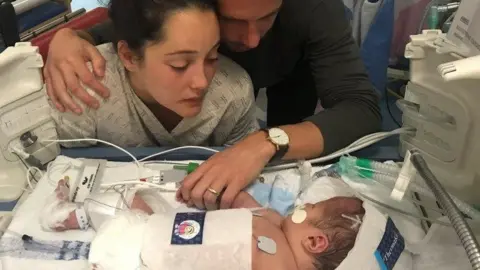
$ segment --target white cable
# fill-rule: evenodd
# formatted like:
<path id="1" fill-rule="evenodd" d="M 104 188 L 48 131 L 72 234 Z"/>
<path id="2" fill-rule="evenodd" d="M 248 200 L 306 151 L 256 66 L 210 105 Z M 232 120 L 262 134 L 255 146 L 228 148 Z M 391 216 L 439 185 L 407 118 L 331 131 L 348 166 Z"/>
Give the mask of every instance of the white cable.
<path id="1" fill-rule="evenodd" d="M 43 173 L 39 168 L 35 167 L 28 167 L 27 172 L 26 170 L 26 175 L 27 183 L 31 190 L 35 189 L 34 188 L 33 185 L 31 181 L 32 172 L 30 171 L 34 170 L 40 174 L 40 178 L 43 177 Z M 35 175 L 35 173 L 32 174 Z"/>
<path id="2" fill-rule="evenodd" d="M 379 141 L 392 136 L 404 133 L 409 133 L 413 130 L 406 128 L 400 128 L 389 132 L 380 132 L 367 135 L 359 139 L 348 146 L 333 153 L 323 157 L 307 160 L 312 164 L 325 162 L 339 157 L 359 150 L 369 146 Z M 274 171 L 288 169 L 296 167 L 298 164 L 293 162 L 291 163 L 267 167 L 263 171 Z"/>
<path id="3" fill-rule="evenodd" d="M 189 162 L 188 161 L 184 162 L 178 161 L 168 161 L 164 160 L 160 161 L 155 160 L 151 161 L 146 161 L 141 163 L 144 165 L 158 164 L 173 165 L 188 165 Z"/>
<path id="4" fill-rule="evenodd" d="M 162 190 L 163 191 L 171 192 L 175 192 L 177 190 L 175 189 L 171 189 L 165 188 L 165 185 L 161 185 L 153 183 L 140 181 L 119 181 L 121 182 L 117 182 L 101 184 L 101 187 L 110 187 L 126 185 L 136 185 L 149 187 Z"/>
<path id="5" fill-rule="evenodd" d="M 146 168 L 147 165 L 162 164 L 167 165 L 188 165 L 188 162 L 176 161 L 158 160 L 155 160 L 151 161 L 144 161 L 146 162 L 139 161 L 143 166 L 143 168 Z M 121 163 L 117 163 L 119 164 L 111 164 L 109 165 L 107 164 L 106 168 L 116 168 L 125 166 L 125 164 Z"/>
<path id="6" fill-rule="evenodd" d="M 142 179 L 140 171 L 143 167 L 141 162 L 152 158 L 172 152 L 185 149 L 198 149 L 205 150 L 216 153 L 220 151 L 211 148 L 198 146 L 187 146 L 179 147 L 167 150 L 157 153 L 151 155 L 139 160 L 129 152 L 123 148 L 112 143 L 102 140 L 98 139 L 86 138 L 81 139 L 59 140 L 44 140 L 41 142 L 52 142 L 50 143 L 59 142 L 76 142 L 93 141 L 102 143 L 113 147 L 125 153 L 133 159 L 137 166 L 137 171 L 138 181 L 125 181 L 106 184 L 102 184 L 102 187 L 106 187 L 124 185 L 141 185 L 155 188 L 170 192 L 175 190 L 165 188 L 164 185 L 160 185 L 148 182 L 143 182 L 139 180 Z M 184 164 L 179 162 L 161 161 L 153 161 L 147 163 L 154 163 L 177 164 Z M 50 167 L 48 167 L 47 175 L 50 183 Z"/>
<path id="7" fill-rule="evenodd" d="M 69 162 L 66 164 L 59 164 L 51 162 L 47 166 L 47 174 L 46 176 L 48 181 L 52 186 L 56 187 L 58 182 L 51 179 L 51 174 L 52 172 L 55 168 L 63 165 L 63 168 L 61 169 L 55 170 L 56 171 L 61 171 L 60 175 L 64 173 L 72 167 L 74 167 L 72 163 L 70 162 Z"/>
<path id="8" fill-rule="evenodd" d="M 102 143 L 113 147 L 123 152 L 132 158 L 139 168 L 140 166 L 140 164 L 136 157 L 134 156 L 129 152 L 123 148 L 119 146 L 109 142 L 103 140 L 90 138 L 84 138 L 82 139 L 78 139 L 58 140 L 44 140 L 41 142 L 82 142 L 93 141 Z"/>
<path id="9" fill-rule="evenodd" d="M 22 150 L 14 146 L 9 146 L 9 150 L 14 153 L 18 155 L 18 156 L 24 160 L 28 159 L 30 156 L 29 154 Z"/>
<path id="10" fill-rule="evenodd" d="M 217 153 L 220 151 L 211 148 L 199 146 L 181 146 L 183 147 L 178 147 L 160 152 L 155 154 L 153 154 L 144 158 L 139 160 L 141 162 L 148 160 L 152 158 L 166 154 L 172 152 L 185 149 L 199 149 L 204 150 L 215 153 Z"/>
<path id="11" fill-rule="evenodd" d="M 123 148 L 119 146 L 109 142 L 102 140 L 98 139 L 86 138 L 82 139 L 59 140 L 43 140 L 43 142 L 85 142 L 90 141 L 99 142 L 113 147 L 123 152 L 132 158 L 136 165 L 137 169 L 137 175 L 139 181 L 141 178 L 141 167 L 142 169 L 141 163 L 137 160 L 138 159 L 129 152 Z"/>

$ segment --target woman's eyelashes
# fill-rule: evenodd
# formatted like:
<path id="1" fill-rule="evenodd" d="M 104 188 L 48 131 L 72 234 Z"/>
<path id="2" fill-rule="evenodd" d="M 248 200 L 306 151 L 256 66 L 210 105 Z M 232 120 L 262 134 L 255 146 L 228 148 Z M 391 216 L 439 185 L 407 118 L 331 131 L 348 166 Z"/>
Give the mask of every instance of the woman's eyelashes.
<path id="1" fill-rule="evenodd" d="M 185 62 L 187 63 L 179 64 L 169 64 L 169 65 L 174 71 L 179 72 L 185 72 L 191 64 L 190 62 Z M 219 57 L 213 57 L 205 60 L 206 64 L 211 65 L 213 65 L 217 63 L 219 59 L 217 58 Z"/>
<path id="2" fill-rule="evenodd" d="M 186 71 L 189 65 L 190 64 L 186 64 L 186 65 L 179 66 L 171 65 L 170 66 L 174 71 L 178 72 L 182 72 Z"/>

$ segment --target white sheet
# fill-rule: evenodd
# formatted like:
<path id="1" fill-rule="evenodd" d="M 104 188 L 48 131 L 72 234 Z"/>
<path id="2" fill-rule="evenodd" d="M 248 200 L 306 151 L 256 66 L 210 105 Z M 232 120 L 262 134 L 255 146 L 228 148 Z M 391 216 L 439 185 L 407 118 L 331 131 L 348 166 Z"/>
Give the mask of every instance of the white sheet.
<path id="1" fill-rule="evenodd" d="M 18 234 L 27 234 L 38 240 L 59 241 L 76 241 L 91 242 L 94 236 L 94 231 L 91 229 L 87 231 L 46 232 L 41 229 L 39 222 L 39 215 L 45 202 L 46 197 L 53 193 L 56 186 L 56 182 L 65 176 L 69 176 L 70 179 L 76 179 L 78 172 L 71 166 L 67 164 L 73 164 L 72 159 L 60 156 L 53 162 L 49 173 L 46 173 L 37 185 L 34 191 L 17 210 L 14 218 L 8 228 L 9 231 Z M 86 260 L 67 261 L 63 260 L 43 259 L 31 259 L 19 258 L 16 256 L 5 256 L 0 253 L 0 270 L 31 270 L 34 264 L 34 269 L 38 270 L 65 269 L 73 270 L 80 269 L 87 269 L 88 265 Z M 104 176 L 105 182 L 109 182 L 136 179 L 137 175 L 136 165 L 132 163 L 117 163 L 109 162 L 105 171 Z M 144 197 L 156 213 L 165 211 L 165 202 L 168 203 L 167 207 L 171 207 L 179 211 L 193 210 L 188 208 L 183 205 L 176 202 L 174 193 L 165 193 L 163 192 Z M 149 164 L 148 167 L 154 169 L 171 169 L 173 165 L 163 164 Z M 18 239 L 18 236 L 7 233 L 3 236 L 2 241 L 9 237 Z M 187 160 L 185 163 L 192 162 Z M 121 175 L 121 179 L 117 178 Z M 70 167 L 71 169 L 65 170 Z"/>
<path id="2" fill-rule="evenodd" d="M 54 164 L 50 174 L 46 174 L 39 182 L 35 190 L 19 208 L 13 220 L 8 229 L 19 234 L 27 234 L 41 240 L 73 240 L 89 242 L 93 239 L 95 233 L 91 230 L 85 231 L 71 231 L 59 233 L 50 232 L 46 232 L 41 229 L 38 221 L 40 211 L 44 203 L 46 197 L 54 191 L 56 180 L 61 179 L 64 175 L 68 175 L 72 179 L 78 176 L 75 170 L 69 170 L 62 174 L 61 170 L 64 166 L 59 165 L 69 163 L 71 160 L 65 157 L 58 157 Z M 85 260 L 75 261 L 41 260 L 23 259 L 11 257 L 0 257 L 1 265 L 0 269 L 10 270 L 53 269 L 67 269 L 71 270 L 82 269 L 87 269 L 88 265 Z M 424 235 L 417 220 L 406 219 L 402 216 L 391 213 L 392 218 L 407 241 L 412 242 L 417 242 L 422 239 Z M 117 179 L 119 174 L 123 178 L 117 180 L 135 179 L 137 175 L 135 164 L 130 163 L 109 163 L 105 172 L 104 179 Z M 264 174 L 263 177 L 266 183 L 271 183 L 274 179 L 276 174 L 281 173 L 283 177 L 289 178 L 301 176 L 293 169 L 280 172 L 275 172 Z M 161 198 L 168 202 L 169 206 L 179 211 L 184 211 L 188 209 L 184 206 L 176 202 L 174 193 L 162 193 Z M 315 192 L 308 192 L 314 196 L 317 194 L 322 194 L 322 188 L 327 184 L 323 181 L 330 181 L 329 178 L 323 178 L 311 185 L 308 189 Z M 408 203 L 401 203 L 396 206 L 403 209 L 410 209 L 416 211 L 414 206 Z M 330 192 L 330 196 L 343 195 L 341 188 Z M 172 165 L 155 165 L 155 168 L 161 168 L 170 169 Z M 301 198 L 311 202 L 316 199 L 309 196 Z M 388 200 L 379 195 L 371 195 L 381 200 Z M 318 200 L 328 198 L 319 196 L 318 196 Z M 13 237 L 7 234 L 3 237 Z M 154 209 L 161 212 L 163 209 Z M 315 171 L 321 168 L 314 168 Z M 49 181 L 48 176 L 50 176 L 51 181 Z M 158 205 L 161 208 L 161 204 Z"/>

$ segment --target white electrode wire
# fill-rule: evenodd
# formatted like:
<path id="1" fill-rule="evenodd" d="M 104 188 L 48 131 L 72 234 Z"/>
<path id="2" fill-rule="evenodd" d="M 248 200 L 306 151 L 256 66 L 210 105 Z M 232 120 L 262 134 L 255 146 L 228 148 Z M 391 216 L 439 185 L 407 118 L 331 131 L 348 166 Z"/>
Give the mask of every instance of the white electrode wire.
<path id="1" fill-rule="evenodd" d="M 401 128 L 388 132 L 384 132 L 374 133 L 361 138 L 351 144 L 345 148 L 323 157 L 308 160 L 311 164 L 325 162 L 359 150 L 369 146 L 379 141 L 392 136 L 405 133 L 411 133 L 413 129 L 405 128 Z M 290 163 L 279 165 L 266 167 L 263 171 L 274 171 L 288 169 L 296 167 L 298 163 Z"/>
<path id="2" fill-rule="evenodd" d="M 136 163 L 138 167 L 141 167 L 141 165 L 135 156 L 133 156 L 130 152 L 119 146 L 109 142 L 103 140 L 97 139 L 87 138 L 83 138 L 82 139 L 78 139 L 58 140 L 43 140 L 43 142 L 92 142 L 90 141 L 99 142 L 108 145 L 117 149 L 123 152 L 133 159 L 132 160 Z"/>
<path id="3" fill-rule="evenodd" d="M 215 153 L 217 153 L 220 151 L 211 148 L 199 146 L 181 146 L 183 147 L 178 147 L 153 154 L 139 160 L 141 162 L 145 161 L 158 156 L 164 155 L 168 153 L 174 152 L 179 150 L 190 149 L 199 149 Z"/>
<path id="4" fill-rule="evenodd" d="M 140 161 L 144 168 L 145 167 L 149 165 L 161 164 L 162 165 L 188 165 L 188 162 L 174 161 L 158 160 L 154 160 L 152 161 L 148 161 L 142 162 L 144 161 Z M 108 168 L 116 168 L 125 166 L 125 164 L 119 163 L 117 164 L 113 164 L 105 166 Z"/>
<path id="5" fill-rule="evenodd" d="M 60 171 L 60 175 L 64 173 L 72 167 L 74 167 L 74 165 L 70 162 L 65 164 L 61 163 L 58 164 L 53 162 L 50 162 L 47 166 L 47 172 L 46 174 L 47 180 L 52 186 L 56 187 L 58 183 L 59 182 L 52 179 L 51 180 L 51 175 L 52 171 L 56 171 L 54 172 Z M 63 166 L 63 167 L 59 169 L 55 169 L 61 166 Z"/>
<path id="6" fill-rule="evenodd" d="M 81 138 L 83 139 L 79 139 L 59 140 L 43 140 L 43 142 L 92 142 L 90 141 L 99 142 L 108 145 L 117 149 L 123 152 L 132 158 L 132 159 L 136 165 L 138 179 L 140 182 L 141 176 L 141 164 L 137 159 L 137 158 L 130 153 L 130 152 L 119 146 L 109 142 L 102 140 L 98 139 L 86 138 Z"/>
<path id="7" fill-rule="evenodd" d="M 32 173 L 32 169 L 33 170 L 39 173 L 41 178 L 43 177 L 43 173 L 39 168 L 35 167 L 28 167 L 27 172 L 26 170 L 26 175 L 27 183 L 31 190 L 33 191 L 34 187 L 32 183 L 32 174 L 35 175 L 35 173 Z"/>
<path id="8" fill-rule="evenodd" d="M 43 172 L 38 168 L 29 166 L 25 160 L 25 158 L 28 158 L 29 154 L 15 147 L 10 147 L 10 149 L 11 153 L 17 156 L 19 160 L 24 166 L 26 170 L 26 179 L 28 187 L 29 188 L 21 187 L 23 186 L 11 185 L 0 185 L 0 188 L 4 187 L 7 188 L 16 188 L 30 193 L 33 192 L 34 188 L 34 184 L 32 182 L 32 178 L 37 182 L 39 181 L 35 178 L 35 174 L 31 171 L 34 170 L 40 174 L 40 178 L 43 177 Z"/>
<path id="9" fill-rule="evenodd" d="M 140 181 L 130 181 L 126 180 L 128 181 L 123 181 L 111 183 L 101 184 L 101 187 L 112 187 L 126 185 L 137 185 L 141 187 L 141 186 L 148 187 L 161 190 L 161 191 L 170 192 L 176 192 L 176 189 L 168 189 L 161 185 L 153 183 Z"/>

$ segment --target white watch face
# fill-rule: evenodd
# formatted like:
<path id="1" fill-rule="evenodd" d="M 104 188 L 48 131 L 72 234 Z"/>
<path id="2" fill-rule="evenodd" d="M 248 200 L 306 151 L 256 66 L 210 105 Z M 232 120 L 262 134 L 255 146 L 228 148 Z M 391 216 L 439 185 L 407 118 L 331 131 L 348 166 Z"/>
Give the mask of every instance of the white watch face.
<path id="1" fill-rule="evenodd" d="M 270 129 L 269 130 L 269 136 L 270 138 L 275 144 L 283 146 L 289 144 L 289 138 L 286 132 L 283 130 L 279 128 L 272 128 Z"/>

